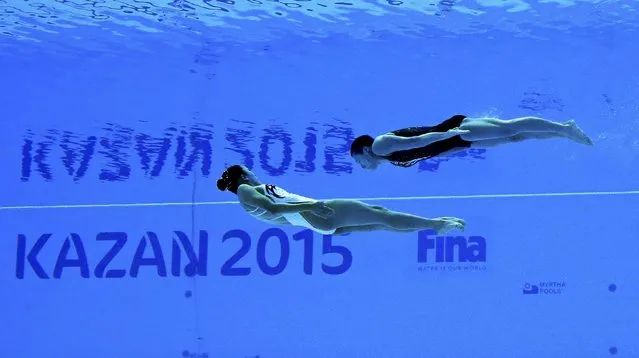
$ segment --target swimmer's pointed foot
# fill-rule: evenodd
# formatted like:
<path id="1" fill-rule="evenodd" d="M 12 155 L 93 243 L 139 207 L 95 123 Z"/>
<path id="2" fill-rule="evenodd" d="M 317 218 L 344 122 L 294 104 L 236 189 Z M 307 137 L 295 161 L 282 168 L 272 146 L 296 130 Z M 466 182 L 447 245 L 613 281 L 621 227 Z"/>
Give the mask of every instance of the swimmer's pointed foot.
<path id="1" fill-rule="evenodd" d="M 575 141 L 582 144 L 590 146 L 594 145 L 593 141 L 586 135 L 584 131 L 579 128 L 574 120 L 570 120 L 564 123 L 570 128 L 570 138 Z"/>
<path id="2" fill-rule="evenodd" d="M 435 228 L 438 234 L 438 235 L 442 235 L 454 230 L 458 230 L 463 232 L 465 229 L 466 223 L 463 219 L 452 217 L 442 217 L 434 219 L 437 223 Z"/>

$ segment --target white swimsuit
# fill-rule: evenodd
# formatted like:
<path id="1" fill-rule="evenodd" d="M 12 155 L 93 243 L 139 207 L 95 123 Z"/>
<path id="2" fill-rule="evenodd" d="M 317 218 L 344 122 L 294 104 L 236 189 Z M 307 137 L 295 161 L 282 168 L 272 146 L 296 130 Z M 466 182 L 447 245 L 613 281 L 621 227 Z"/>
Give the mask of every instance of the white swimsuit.
<path id="1" fill-rule="evenodd" d="M 301 203 L 316 202 L 316 200 L 292 193 L 290 193 L 285 190 L 274 185 L 266 184 L 260 185 L 266 195 L 276 203 Z M 299 213 L 283 213 L 282 215 L 291 225 L 305 227 L 321 234 L 328 235 L 334 234 L 335 230 L 321 230 L 314 227 Z M 262 219 L 260 217 L 266 213 L 266 210 L 260 208 L 256 208 L 248 213 L 259 219 Z"/>

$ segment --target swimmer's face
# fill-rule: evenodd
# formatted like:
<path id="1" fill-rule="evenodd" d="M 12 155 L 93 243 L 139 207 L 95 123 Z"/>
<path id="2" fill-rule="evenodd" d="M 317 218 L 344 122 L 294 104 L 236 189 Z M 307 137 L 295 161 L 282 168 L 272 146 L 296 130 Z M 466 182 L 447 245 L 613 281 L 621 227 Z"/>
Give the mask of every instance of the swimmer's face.
<path id="1" fill-rule="evenodd" d="M 379 165 L 379 160 L 372 155 L 370 148 L 364 148 L 362 153 L 353 155 L 353 159 L 364 169 L 375 170 Z"/>

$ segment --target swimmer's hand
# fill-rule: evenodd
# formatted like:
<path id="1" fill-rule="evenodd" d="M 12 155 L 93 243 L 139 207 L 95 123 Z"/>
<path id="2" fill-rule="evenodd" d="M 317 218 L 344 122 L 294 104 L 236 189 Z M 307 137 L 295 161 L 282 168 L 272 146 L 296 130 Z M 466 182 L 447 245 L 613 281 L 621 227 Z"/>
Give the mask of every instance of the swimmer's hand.
<path id="1" fill-rule="evenodd" d="M 453 230 L 458 230 L 463 232 L 465 230 L 466 222 L 462 219 L 457 218 L 453 217 L 440 217 L 433 220 L 436 222 L 434 229 L 437 231 L 438 235 L 442 235 L 447 233 Z"/>
<path id="2" fill-rule="evenodd" d="M 319 201 L 314 203 L 312 208 L 310 211 L 314 214 L 321 217 L 326 218 L 334 214 L 334 211 L 327 205 L 323 202 Z"/>

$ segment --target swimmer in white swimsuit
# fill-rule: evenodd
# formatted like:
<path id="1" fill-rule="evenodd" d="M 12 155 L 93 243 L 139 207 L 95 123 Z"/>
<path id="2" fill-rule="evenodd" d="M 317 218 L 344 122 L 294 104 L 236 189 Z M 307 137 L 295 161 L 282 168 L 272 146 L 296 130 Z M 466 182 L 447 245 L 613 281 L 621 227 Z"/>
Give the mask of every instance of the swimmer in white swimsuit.
<path id="1" fill-rule="evenodd" d="M 360 201 L 348 199 L 317 200 L 290 193 L 273 185 L 261 184 L 257 178 L 247 167 L 235 165 L 226 169 L 217 183 L 218 190 L 228 190 L 237 195 L 240 203 L 247 212 L 258 219 L 270 223 L 305 227 L 322 234 L 332 234 L 339 235 L 354 232 L 381 230 L 399 232 L 411 232 L 430 229 L 436 231 L 440 234 L 444 234 L 452 230 L 464 231 L 465 225 L 464 220 L 452 217 L 426 218 L 404 213 L 389 210 L 381 206 L 370 205 Z"/>

